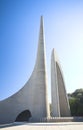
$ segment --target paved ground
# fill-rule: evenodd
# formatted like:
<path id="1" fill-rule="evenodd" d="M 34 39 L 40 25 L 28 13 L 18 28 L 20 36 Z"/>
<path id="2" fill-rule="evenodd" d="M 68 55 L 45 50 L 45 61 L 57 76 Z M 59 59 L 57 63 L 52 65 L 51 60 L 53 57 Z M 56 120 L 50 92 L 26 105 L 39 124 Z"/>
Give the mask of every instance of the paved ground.
<path id="1" fill-rule="evenodd" d="M 83 122 L 66 122 L 62 123 L 16 123 L 4 125 L 0 126 L 0 129 L 5 130 L 83 130 Z"/>

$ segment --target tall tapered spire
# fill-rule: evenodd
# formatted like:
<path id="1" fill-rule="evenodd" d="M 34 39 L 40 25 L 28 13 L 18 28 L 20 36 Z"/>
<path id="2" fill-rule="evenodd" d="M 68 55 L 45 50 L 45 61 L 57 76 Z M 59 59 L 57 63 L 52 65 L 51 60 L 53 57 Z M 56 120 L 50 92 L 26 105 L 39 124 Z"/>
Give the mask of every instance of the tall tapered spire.
<path id="1" fill-rule="evenodd" d="M 43 16 L 41 16 L 40 23 L 39 37 L 38 44 L 37 57 L 35 66 L 35 70 L 33 70 L 37 72 L 35 72 L 37 76 L 37 80 L 39 80 L 37 85 L 36 86 L 36 91 L 39 90 L 39 93 L 41 93 L 41 89 L 42 91 L 42 95 L 40 94 L 41 97 L 41 102 L 43 103 L 42 106 L 42 110 L 44 111 L 43 115 L 44 114 L 43 116 L 45 117 L 49 117 L 50 115 L 49 109 L 48 98 L 48 85 L 47 74 L 46 61 L 46 57 L 45 42 L 44 27 L 44 23 Z"/>

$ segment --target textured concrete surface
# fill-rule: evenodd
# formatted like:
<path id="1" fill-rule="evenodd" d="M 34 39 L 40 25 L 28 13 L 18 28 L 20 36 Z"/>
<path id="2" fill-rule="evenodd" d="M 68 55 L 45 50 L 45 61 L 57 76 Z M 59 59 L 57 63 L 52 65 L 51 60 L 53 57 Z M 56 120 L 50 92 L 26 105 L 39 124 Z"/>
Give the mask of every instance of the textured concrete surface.
<path id="1" fill-rule="evenodd" d="M 66 122 L 62 123 L 32 123 L 26 124 L 28 123 L 21 124 L 23 123 L 19 124 L 21 123 L 13 124 L 9 125 L 11 126 L 7 126 L 7 125 L 2 128 L 2 130 L 24 130 L 22 129 L 27 130 L 83 130 L 83 122 L 78 123 L 76 122 L 71 122 L 65 123 Z"/>
<path id="2" fill-rule="evenodd" d="M 10 97 L 2 101 L 0 101 L 0 123 L 9 123 L 14 122 L 19 114 L 26 110 L 27 110 L 31 113 L 31 117 L 30 120 L 34 121 L 38 121 L 42 118 L 44 117 L 48 117 L 50 115 L 49 111 L 48 96 L 47 87 L 48 89 L 47 80 L 46 64 L 45 43 L 44 38 L 43 21 L 43 17 L 41 17 L 40 26 L 39 40 L 38 45 L 38 49 L 36 63 L 32 74 L 29 80 L 28 81 L 21 90 Z"/>
<path id="3" fill-rule="evenodd" d="M 52 53 L 51 62 L 51 88 L 52 92 L 51 90 L 52 100 L 52 116 L 57 117 L 61 116 L 64 117 L 70 116 L 70 110 L 69 103 L 66 91 L 64 80 L 62 71 L 60 65 L 59 61 L 56 54 L 55 50 L 53 49 Z"/>

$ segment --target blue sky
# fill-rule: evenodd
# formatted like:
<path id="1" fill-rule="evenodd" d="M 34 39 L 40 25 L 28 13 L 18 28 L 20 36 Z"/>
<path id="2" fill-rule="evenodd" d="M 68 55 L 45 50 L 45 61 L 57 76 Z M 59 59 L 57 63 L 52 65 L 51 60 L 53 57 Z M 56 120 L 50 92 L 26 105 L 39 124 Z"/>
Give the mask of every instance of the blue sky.
<path id="1" fill-rule="evenodd" d="M 43 15 L 44 17 L 45 36 L 46 46 L 47 66 L 49 87 L 50 88 L 50 66 L 51 54 L 52 49 L 55 48 L 61 64 L 64 76 L 67 92 L 72 92 L 76 89 L 81 88 L 83 88 L 83 0 L 41 0 L 43 1 L 37 0 L 0 0 L 0 100 L 2 100 L 16 92 L 24 85 L 29 78 L 33 70 L 35 63 L 37 50 L 39 31 L 40 20 L 40 16 Z M 49 94 L 51 90 L 49 89 Z"/>

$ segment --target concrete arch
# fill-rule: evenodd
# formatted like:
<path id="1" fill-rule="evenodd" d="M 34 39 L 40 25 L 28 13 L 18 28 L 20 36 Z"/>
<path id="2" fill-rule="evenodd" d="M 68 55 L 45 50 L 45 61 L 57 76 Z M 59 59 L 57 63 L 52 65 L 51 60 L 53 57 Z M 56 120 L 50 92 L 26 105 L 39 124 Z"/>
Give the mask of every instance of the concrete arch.
<path id="1" fill-rule="evenodd" d="M 27 123 L 32 116 L 30 111 L 29 110 L 25 110 L 21 112 L 21 114 L 20 112 L 16 118 L 15 122 L 23 122 L 26 121 Z"/>

